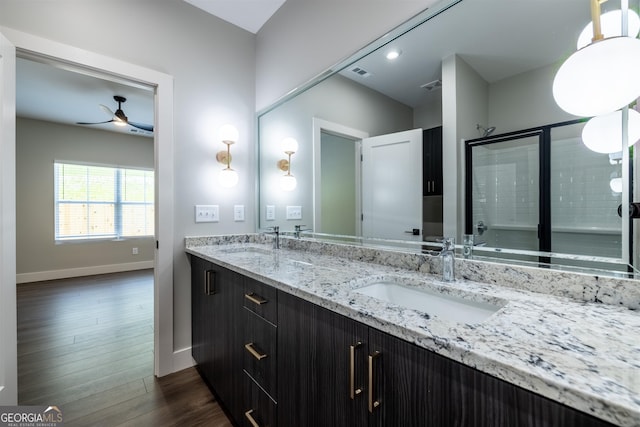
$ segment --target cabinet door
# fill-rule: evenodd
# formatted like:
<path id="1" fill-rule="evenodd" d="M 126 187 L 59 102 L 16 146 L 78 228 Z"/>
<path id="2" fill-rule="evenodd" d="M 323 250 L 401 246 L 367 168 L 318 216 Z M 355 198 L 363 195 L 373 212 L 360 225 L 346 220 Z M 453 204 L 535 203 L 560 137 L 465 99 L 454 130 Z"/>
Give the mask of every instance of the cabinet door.
<path id="1" fill-rule="evenodd" d="M 401 426 L 408 427 L 449 426 L 468 425 L 461 422 L 461 402 L 451 399 L 452 388 L 451 377 L 451 361 L 426 350 L 377 330 L 370 328 L 369 337 L 368 373 L 373 386 L 367 396 L 370 426 Z"/>
<path id="2" fill-rule="evenodd" d="M 423 196 L 438 195 L 442 195 L 442 176 L 443 172 L 442 163 L 442 127 L 438 127 L 429 129 L 423 131 Z"/>
<path id="3" fill-rule="evenodd" d="M 244 386 L 242 371 L 243 343 L 243 315 L 242 317 L 243 276 L 225 268 L 213 264 L 210 276 L 212 299 L 213 303 L 208 316 L 208 324 L 211 343 L 212 371 L 211 385 L 226 408 L 236 420 L 241 419 L 241 413 L 244 403 L 242 398 Z"/>
<path id="4" fill-rule="evenodd" d="M 196 362 L 202 375 L 210 382 L 212 375 L 212 368 L 211 331 L 208 319 L 212 310 L 213 302 L 212 296 L 208 290 L 208 273 L 212 268 L 212 264 L 198 257 L 191 256 L 191 286 L 192 334 L 192 356 Z"/>
<path id="5" fill-rule="evenodd" d="M 354 427 L 367 425 L 365 379 L 366 347 L 367 327 L 359 323 L 283 292 L 278 293 L 278 422 L 280 426 L 331 427 L 347 426 Z M 353 364 L 350 362 L 353 353 Z"/>

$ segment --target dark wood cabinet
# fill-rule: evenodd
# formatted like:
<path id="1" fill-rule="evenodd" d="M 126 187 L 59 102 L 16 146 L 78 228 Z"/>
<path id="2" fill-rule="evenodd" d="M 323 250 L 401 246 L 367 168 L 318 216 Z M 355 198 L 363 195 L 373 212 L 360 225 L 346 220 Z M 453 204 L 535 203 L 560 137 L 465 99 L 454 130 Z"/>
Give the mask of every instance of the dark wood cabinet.
<path id="1" fill-rule="evenodd" d="M 423 196 L 443 195 L 443 190 L 442 134 L 442 127 L 427 129 L 423 131 Z"/>
<path id="2" fill-rule="evenodd" d="M 192 257 L 192 353 L 200 371 L 236 423 L 243 426 L 318 427 L 456 426 L 493 427 L 612 427 L 609 423 L 551 400 L 299 298 L 196 257 Z"/>
<path id="3" fill-rule="evenodd" d="M 242 375 L 242 359 L 243 355 L 242 332 L 243 319 L 242 315 L 243 277 L 232 271 L 196 257 L 191 257 L 192 272 L 192 355 L 202 375 L 216 394 L 227 410 L 234 418 L 238 419 L 244 406 L 242 398 L 244 386 Z"/>
<path id="4" fill-rule="evenodd" d="M 278 293 L 278 371 L 279 375 L 278 400 L 278 418 L 280 426 L 303 426 L 307 427 L 344 426 L 364 426 L 367 421 L 365 401 L 366 380 L 365 375 L 367 327 L 357 322 L 283 292 Z"/>

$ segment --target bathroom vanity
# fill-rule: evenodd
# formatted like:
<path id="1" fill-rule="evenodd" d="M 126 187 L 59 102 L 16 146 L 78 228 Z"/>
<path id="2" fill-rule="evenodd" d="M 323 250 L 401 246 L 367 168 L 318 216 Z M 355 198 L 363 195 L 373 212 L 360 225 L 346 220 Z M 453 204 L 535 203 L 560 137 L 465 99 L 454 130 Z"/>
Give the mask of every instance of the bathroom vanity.
<path id="1" fill-rule="evenodd" d="M 272 250 L 269 236 L 247 235 L 186 239 L 186 250 L 192 262 L 192 353 L 201 374 L 239 426 L 443 426 L 466 425 L 491 426 L 640 426 L 640 314 L 630 308 L 589 302 L 461 278 L 483 269 L 481 263 L 457 259 L 458 280 L 445 284 L 437 273 L 439 259 L 432 256 L 284 238 L 281 250 Z M 428 293 L 454 305 L 439 316 L 409 305 Z M 393 300 L 377 289 L 396 286 L 393 296 L 406 291 L 419 292 L 414 297 Z M 534 272 L 510 267 L 507 274 L 536 280 Z M 480 318 L 470 321 L 458 317 L 471 310 L 480 310 Z M 499 274 L 484 272 L 495 281 Z"/>

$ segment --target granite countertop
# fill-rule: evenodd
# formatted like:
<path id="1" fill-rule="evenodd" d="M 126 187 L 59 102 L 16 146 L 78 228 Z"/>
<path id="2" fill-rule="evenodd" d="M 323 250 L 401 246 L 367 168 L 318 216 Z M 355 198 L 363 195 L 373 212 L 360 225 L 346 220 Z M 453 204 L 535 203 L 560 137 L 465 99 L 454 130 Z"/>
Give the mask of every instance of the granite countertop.
<path id="1" fill-rule="evenodd" d="M 443 283 L 439 276 L 408 269 L 352 260 L 338 256 L 286 249 L 272 250 L 271 246 L 251 243 L 201 246 L 196 241 L 187 244 L 186 251 L 346 316 L 534 392 L 620 426 L 640 426 L 640 312 L 623 307 L 577 301 L 573 299 L 467 280 Z M 459 323 L 379 300 L 353 291 L 375 280 L 384 280 L 435 289 L 442 293 L 502 306 L 498 311 L 479 324 Z"/>

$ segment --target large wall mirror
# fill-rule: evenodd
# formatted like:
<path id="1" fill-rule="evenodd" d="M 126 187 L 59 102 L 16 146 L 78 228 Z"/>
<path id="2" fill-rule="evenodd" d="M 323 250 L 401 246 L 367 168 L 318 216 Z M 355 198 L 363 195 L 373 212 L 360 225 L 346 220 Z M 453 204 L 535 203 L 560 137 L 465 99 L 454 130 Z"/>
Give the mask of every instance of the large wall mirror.
<path id="1" fill-rule="evenodd" d="M 585 121 L 560 109 L 553 98 L 552 83 L 560 64 L 575 51 L 579 34 L 591 20 L 589 0 L 538 1 L 486 0 L 443 0 L 259 114 L 259 229 L 277 226 L 283 231 L 293 231 L 296 224 L 317 233 L 411 242 L 423 242 L 451 236 L 461 245 L 465 234 L 474 234 L 474 255 L 499 259 L 503 262 L 543 262 L 562 269 L 572 265 L 622 275 L 630 273 L 637 264 L 638 227 L 627 215 L 618 216 L 618 207 L 634 201 L 634 157 L 631 150 L 612 155 L 593 153 L 580 140 Z M 543 219 L 549 223 L 547 250 L 541 252 L 539 225 Z M 621 9 L 621 0 L 610 0 L 602 5 L 602 13 Z M 546 206 L 549 218 L 540 218 L 540 203 Z M 630 0 L 629 9 L 637 11 L 639 0 Z M 540 153 L 543 132 L 547 132 L 544 147 Z M 542 176 L 540 162 L 550 171 Z"/>

